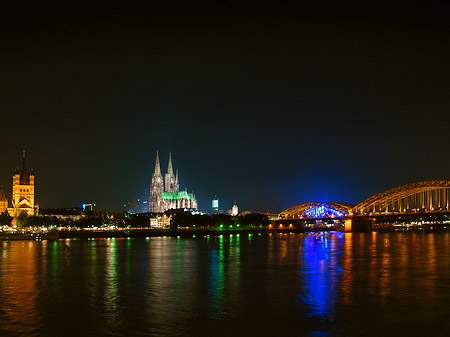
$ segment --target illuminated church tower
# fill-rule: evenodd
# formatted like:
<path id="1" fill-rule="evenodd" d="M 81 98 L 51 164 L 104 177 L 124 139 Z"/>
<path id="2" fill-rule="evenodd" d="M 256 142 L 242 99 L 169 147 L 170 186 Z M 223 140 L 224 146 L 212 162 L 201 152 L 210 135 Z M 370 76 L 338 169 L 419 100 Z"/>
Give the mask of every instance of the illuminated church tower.
<path id="1" fill-rule="evenodd" d="M 157 152 L 155 168 L 150 189 L 149 212 L 162 213 L 170 209 L 179 209 L 183 208 L 190 209 L 198 209 L 197 201 L 193 193 L 188 193 L 187 190 L 183 191 L 179 191 L 178 171 L 176 171 L 176 175 L 174 175 L 171 152 L 169 156 L 168 170 L 163 180 L 161 172 L 158 152 Z"/>
<path id="2" fill-rule="evenodd" d="M 22 167 L 20 171 L 17 168 L 13 176 L 12 197 L 12 207 L 8 208 L 8 213 L 12 216 L 17 216 L 23 212 L 29 215 L 34 215 L 34 174 L 32 169 L 29 174 L 26 167 L 25 158 L 25 152 L 24 150 L 23 155 Z"/>
<path id="3" fill-rule="evenodd" d="M 0 214 L 6 211 L 8 207 L 8 201 L 5 195 L 3 185 L 0 188 Z"/>
<path id="4" fill-rule="evenodd" d="M 165 192 L 179 192 L 178 175 L 178 170 L 176 177 L 174 177 L 173 170 L 171 154 L 169 151 L 169 156 L 168 171 L 165 176 Z"/>
<path id="5" fill-rule="evenodd" d="M 164 183 L 160 167 L 159 154 L 157 150 L 155 168 L 151 183 L 150 192 L 149 208 L 149 212 L 159 213 L 163 213 L 164 211 L 163 203 L 162 198 L 162 192 L 164 192 Z"/>

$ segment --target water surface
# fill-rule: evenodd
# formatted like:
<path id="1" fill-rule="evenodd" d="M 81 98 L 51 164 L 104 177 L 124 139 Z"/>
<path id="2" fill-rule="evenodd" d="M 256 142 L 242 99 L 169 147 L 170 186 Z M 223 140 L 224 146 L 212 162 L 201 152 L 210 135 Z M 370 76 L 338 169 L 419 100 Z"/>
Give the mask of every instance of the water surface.
<path id="1" fill-rule="evenodd" d="M 0 336 L 293 336 L 429 336 L 450 334 L 450 233 L 348 233 L 332 232 L 319 237 L 309 234 L 240 235 L 183 239 L 164 237 L 153 238 L 0 242 Z"/>

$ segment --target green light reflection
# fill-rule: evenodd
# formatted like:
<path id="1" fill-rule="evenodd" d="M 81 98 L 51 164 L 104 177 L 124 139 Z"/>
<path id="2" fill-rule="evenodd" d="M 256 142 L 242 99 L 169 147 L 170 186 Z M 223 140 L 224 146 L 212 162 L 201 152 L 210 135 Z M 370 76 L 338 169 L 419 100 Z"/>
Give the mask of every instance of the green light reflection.
<path id="1" fill-rule="evenodd" d="M 131 239 L 132 238 L 128 237 L 126 243 L 126 248 L 127 246 L 126 253 L 126 265 L 125 263 L 126 275 L 129 276 L 130 276 L 131 261 L 130 257 L 131 245 Z"/>
<path id="2" fill-rule="evenodd" d="M 176 289 L 181 289 L 182 287 L 183 279 L 182 275 L 183 275 L 182 269 L 183 265 L 182 260 L 182 244 L 179 236 L 177 239 L 176 265 L 175 263 L 175 277 Z"/>
<path id="3" fill-rule="evenodd" d="M 97 262 L 96 249 L 95 242 L 96 241 L 92 240 L 90 242 L 90 257 L 91 275 L 96 283 L 97 276 L 96 273 L 97 266 Z"/>
<path id="4" fill-rule="evenodd" d="M 225 256 L 224 255 L 224 238 L 221 234 L 218 239 L 219 239 L 219 244 L 218 249 L 211 249 L 210 275 L 210 281 L 209 294 L 211 299 L 210 304 L 212 308 L 212 312 L 219 312 L 219 310 L 224 304 L 223 302 L 225 297 L 224 290 L 225 286 L 224 273 L 225 264 L 224 263 Z"/>
<path id="5" fill-rule="evenodd" d="M 58 265 L 58 243 L 56 240 L 53 242 L 52 253 L 52 278 L 55 283 L 57 281 Z"/>
<path id="6" fill-rule="evenodd" d="M 105 291 L 104 293 L 105 309 L 109 318 L 107 324 L 109 330 L 113 331 L 117 329 L 117 325 L 120 320 L 119 314 L 120 314 L 119 306 L 118 302 L 119 296 L 119 290 L 118 283 L 119 285 L 118 262 L 118 241 L 113 239 L 109 239 L 107 243 L 106 251 L 105 276 Z"/>

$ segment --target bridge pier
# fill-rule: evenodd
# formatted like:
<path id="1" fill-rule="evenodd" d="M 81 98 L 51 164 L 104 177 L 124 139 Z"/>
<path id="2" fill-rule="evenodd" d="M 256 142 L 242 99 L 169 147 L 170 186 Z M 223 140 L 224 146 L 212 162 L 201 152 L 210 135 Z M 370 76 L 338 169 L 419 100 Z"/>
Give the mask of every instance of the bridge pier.
<path id="1" fill-rule="evenodd" d="M 373 221 L 372 219 L 364 218 L 350 218 L 352 219 L 347 219 L 345 220 L 345 224 L 344 231 L 347 232 L 364 232 L 371 231 L 373 228 Z"/>

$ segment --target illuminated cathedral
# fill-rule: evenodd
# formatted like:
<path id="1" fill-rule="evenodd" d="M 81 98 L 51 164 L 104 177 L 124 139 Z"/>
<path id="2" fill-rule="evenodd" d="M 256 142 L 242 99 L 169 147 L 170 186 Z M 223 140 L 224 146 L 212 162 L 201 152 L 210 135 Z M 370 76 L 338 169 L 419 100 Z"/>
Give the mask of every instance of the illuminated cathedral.
<path id="1" fill-rule="evenodd" d="M 149 211 L 156 213 L 163 213 L 170 209 L 180 209 L 184 208 L 189 209 L 198 209 L 197 201 L 193 193 L 188 193 L 186 188 L 185 192 L 179 190 L 178 170 L 174 176 L 174 173 L 172 163 L 171 153 L 169 153 L 169 160 L 167 173 L 166 173 L 164 179 L 161 172 L 158 152 L 157 151 L 155 168 L 150 188 Z"/>
<path id="2" fill-rule="evenodd" d="M 6 197 L 2 186 L 0 189 L 0 213 L 2 213 L 6 210 L 10 216 L 15 217 L 22 213 L 33 216 L 35 214 L 34 191 L 34 175 L 33 170 L 28 172 L 25 161 L 25 152 L 24 150 L 21 170 L 17 168 L 14 173 L 13 177 L 12 194 L 12 203 L 11 207 L 8 207 L 8 201 Z"/>

